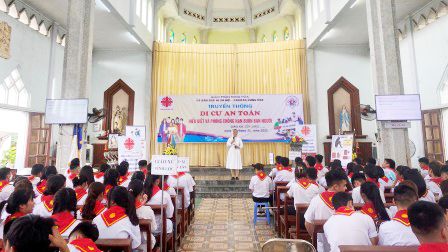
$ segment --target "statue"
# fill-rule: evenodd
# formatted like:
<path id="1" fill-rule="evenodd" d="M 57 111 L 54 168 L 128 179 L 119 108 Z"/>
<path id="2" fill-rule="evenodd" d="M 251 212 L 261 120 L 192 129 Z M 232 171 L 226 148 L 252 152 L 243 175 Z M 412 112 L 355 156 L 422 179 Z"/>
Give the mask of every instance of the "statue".
<path id="1" fill-rule="evenodd" d="M 114 112 L 113 110 L 112 127 L 112 132 L 117 133 L 123 134 L 125 127 L 125 126 L 127 123 L 127 111 L 125 107 L 120 108 L 118 105 L 117 105 Z"/>
<path id="2" fill-rule="evenodd" d="M 350 116 L 348 111 L 347 110 L 345 105 L 342 106 L 342 111 L 340 113 L 340 129 L 342 132 L 349 131 L 350 131 Z"/>

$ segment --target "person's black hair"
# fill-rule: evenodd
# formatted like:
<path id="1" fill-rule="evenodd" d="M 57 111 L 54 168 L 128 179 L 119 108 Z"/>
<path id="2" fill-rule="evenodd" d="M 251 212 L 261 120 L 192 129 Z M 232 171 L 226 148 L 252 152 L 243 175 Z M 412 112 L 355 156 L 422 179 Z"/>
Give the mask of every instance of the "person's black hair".
<path id="1" fill-rule="evenodd" d="M 364 174 L 362 173 L 355 173 L 352 175 L 351 182 L 351 183 L 353 186 L 356 181 L 361 181 L 361 183 L 364 183 L 366 180 L 366 178 Z"/>
<path id="2" fill-rule="evenodd" d="M 418 196 L 417 193 L 414 188 L 406 184 L 400 183 L 399 185 L 394 188 L 394 201 L 399 204 L 405 206 L 409 206 L 413 203 L 418 200 Z"/>
<path id="3" fill-rule="evenodd" d="M 64 186 L 66 179 L 63 175 L 58 174 L 50 177 L 47 182 L 45 192 L 44 190 L 43 195 L 47 196 L 50 195 L 55 195 L 58 190 L 64 187 Z"/>
<path id="4" fill-rule="evenodd" d="M 77 233 L 79 233 L 85 238 L 91 239 L 91 240 L 95 242 L 98 239 L 99 235 L 99 231 L 96 225 L 89 222 L 81 222 L 73 229 L 69 236 L 69 238 L 73 235 Z"/>
<path id="5" fill-rule="evenodd" d="M 85 183 L 88 183 L 88 180 L 86 176 L 82 175 L 78 176 L 77 176 L 72 180 L 73 182 L 73 186 L 74 188 L 80 186 L 81 186 Z"/>
<path id="6" fill-rule="evenodd" d="M 70 170 L 76 169 L 76 168 L 80 166 L 80 160 L 77 158 L 75 158 L 71 160 L 70 165 Z"/>
<path id="7" fill-rule="evenodd" d="M 150 175 L 152 176 L 147 176 L 147 177 L 144 182 L 144 191 L 147 196 L 149 201 L 151 199 L 154 186 L 160 186 L 157 184 L 155 184 L 156 181 L 162 177 L 159 175 Z"/>
<path id="8" fill-rule="evenodd" d="M 364 168 L 364 174 L 368 177 L 372 179 L 376 179 L 377 180 L 379 178 L 378 171 L 377 167 L 373 165 L 369 164 Z"/>
<path id="9" fill-rule="evenodd" d="M 437 161 L 433 161 L 429 163 L 429 170 L 431 170 L 433 174 L 437 177 L 440 177 L 441 175 L 441 163 L 440 163 Z"/>
<path id="10" fill-rule="evenodd" d="M 361 159 L 363 158 L 358 157 L 357 158 L 356 157 L 354 161 L 359 165 L 362 165 L 363 160 Z"/>
<path id="11" fill-rule="evenodd" d="M 118 185 L 118 180 L 120 176 L 119 172 L 115 169 L 110 169 L 106 171 L 104 178 L 104 185 L 110 185 L 114 187 Z"/>
<path id="12" fill-rule="evenodd" d="M 408 169 L 403 175 L 405 180 L 410 180 L 415 183 L 418 189 L 418 197 L 420 198 L 426 193 L 427 189 L 426 184 L 423 178 L 417 169 Z"/>
<path id="13" fill-rule="evenodd" d="M 341 165 L 342 168 L 342 163 L 340 159 L 334 159 L 332 163 L 336 163 L 340 165 Z"/>
<path id="14" fill-rule="evenodd" d="M 152 163 L 149 163 L 147 166 L 147 175 L 151 175 L 151 171 Z"/>
<path id="15" fill-rule="evenodd" d="M 143 182 L 145 179 L 145 174 L 141 171 L 138 171 L 134 172 L 131 178 L 131 182 L 133 180 L 141 180 Z"/>
<path id="16" fill-rule="evenodd" d="M 447 213 L 448 207 L 448 196 L 444 196 L 440 198 L 438 204 L 444 211 L 446 213 Z"/>
<path id="17" fill-rule="evenodd" d="M 348 162 L 346 169 L 347 167 L 347 172 L 348 174 L 352 173 L 352 174 L 354 173 L 353 168 L 355 167 L 355 163 L 354 162 L 350 162 L 349 164 Z"/>
<path id="18" fill-rule="evenodd" d="M 264 168 L 262 164 L 260 163 L 255 163 L 257 164 L 253 164 L 252 166 L 255 170 L 260 171 L 264 171 Z"/>
<path id="19" fill-rule="evenodd" d="M 20 209 L 20 205 L 22 205 L 27 204 L 30 199 L 33 199 L 34 194 L 32 190 L 20 189 L 19 190 L 15 190 L 10 196 L 7 201 L 6 210 L 7 213 L 12 214 L 17 213 Z M 0 213 L 2 211 L 3 207 L 0 209 Z"/>
<path id="20" fill-rule="evenodd" d="M 119 171 L 120 176 L 126 176 L 128 172 L 129 165 L 127 161 L 122 161 L 118 167 L 117 166 L 118 173 Z"/>
<path id="21" fill-rule="evenodd" d="M 372 158 L 369 158 L 367 162 L 369 164 L 375 166 L 377 162 L 376 159 Z"/>
<path id="22" fill-rule="evenodd" d="M 370 182 L 367 182 L 362 184 L 360 190 L 361 194 L 365 194 L 367 198 L 368 199 L 372 202 L 375 209 L 377 213 L 379 218 L 377 219 L 386 221 L 390 220 L 390 218 L 386 210 L 380 194 L 380 190 L 374 183 Z"/>
<path id="23" fill-rule="evenodd" d="M 11 171 L 11 169 L 9 168 L 4 167 L 6 168 L 0 168 L 0 181 L 5 180 L 6 180 Z"/>
<path id="24" fill-rule="evenodd" d="M 15 180 L 14 181 L 13 185 L 15 188 L 17 184 L 21 181 L 28 181 L 32 188 L 32 185 L 30 181 L 29 181 L 27 177 L 23 176 L 17 176 Z"/>
<path id="25" fill-rule="evenodd" d="M 87 197 L 83 207 L 81 215 L 83 219 L 93 220 L 96 216 L 94 209 L 95 210 L 96 203 L 97 199 L 100 195 L 104 193 L 105 189 L 105 185 L 99 182 L 95 182 L 91 184 L 90 184 Z"/>
<path id="26" fill-rule="evenodd" d="M 423 201 L 417 201 L 411 205 L 408 209 L 408 217 L 413 231 L 418 237 L 419 235 L 426 236 L 433 235 L 435 231 L 436 231 L 442 228 L 445 222 L 444 212 L 442 208 L 436 204 L 431 202 Z"/>
<path id="27" fill-rule="evenodd" d="M 31 171 L 31 175 L 33 176 L 37 176 L 40 174 L 38 173 L 43 173 L 44 167 L 44 165 L 40 164 L 34 164 L 32 167 Z"/>
<path id="28" fill-rule="evenodd" d="M 389 158 L 385 159 L 385 160 L 389 165 L 390 168 L 395 169 L 395 161 L 392 159 L 387 159 Z"/>
<path id="29" fill-rule="evenodd" d="M 29 215 L 25 218 L 19 218 L 10 222 L 11 225 L 7 227 L 5 225 L 4 246 L 8 240 L 10 246 L 14 247 L 14 251 L 19 252 L 27 252 L 31 251 L 35 252 L 39 252 L 58 251 L 57 249 L 50 249 L 50 244 L 49 235 L 52 234 L 52 227 L 55 226 L 55 221 L 51 218 L 47 218 L 41 217 L 37 215 Z"/>
<path id="30" fill-rule="evenodd" d="M 55 194 L 54 199 L 54 203 L 53 214 L 55 214 L 60 213 L 66 211 L 72 213 L 73 211 L 74 215 L 75 220 L 76 218 L 77 204 L 76 193 L 73 189 L 69 188 L 62 188 Z"/>
<path id="31" fill-rule="evenodd" d="M 88 185 L 89 185 L 94 182 L 95 182 L 94 174 L 93 169 L 91 166 L 87 166 L 87 165 L 81 168 L 79 175 L 81 178 L 81 176 L 85 176 L 87 179 L 87 181 Z"/>
<path id="32" fill-rule="evenodd" d="M 419 163 L 423 163 L 427 165 L 429 165 L 429 159 L 425 157 L 423 157 L 418 160 Z"/>
<path id="33" fill-rule="evenodd" d="M 44 171 L 42 178 L 42 180 L 47 180 L 50 175 L 54 175 L 58 174 L 57 169 L 55 166 L 47 166 Z"/>
<path id="34" fill-rule="evenodd" d="M 290 162 L 289 158 L 285 157 L 282 157 L 282 158 L 281 162 L 282 166 L 286 167 L 289 166 L 289 162 Z"/>
<path id="35" fill-rule="evenodd" d="M 124 187 L 120 186 L 116 186 L 109 192 L 108 197 L 109 207 L 114 203 L 118 206 L 123 207 L 125 210 L 126 214 L 127 214 L 132 225 L 136 226 L 139 224 L 139 220 L 137 216 L 135 205 L 135 199 Z"/>
<path id="36" fill-rule="evenodd" d="M 147 166 L 148 162 L 147 164 L 147 160 L 141 160 L 138 162 L 138 166 L 140 167 Z"/>
<path id="37" fill-rule="evenodd" d="M 315 157 L 318 163 L 322 163 L 324 157 L 320 154 L 317 154 Z"/>
<path id="38" fill-rule="evenodd" d="M 441 168 L 441 173 L 448 173 L 448 165 L 443 165 Z"/>
<path id="39" fill-rule="evenodd" d="M 402 177 L 406 171 L 411 169 L 407 166 L 398 166 L 396 169 L 397 173 L 401 175 Z"/>
<path id="40" fill-rule="evenodd" d="M 312 180 L 316 180 L 317 178 L 317 170 L 314 168 L 306 168 L 305 171 L 306 177 Z"/>
<path id="41" fill-rule="evenodd" d="M 342 169 L 342 166 L 340 162 L 334 162 L 337 160 L 334 160 L 330 165 L 330 170 L 338 169 Z"/>
<path id="42" fill-rule="evenodd" d="M 316 163 L 316 158 L 315 158 L 312 156 L 307 156 L 306 159 L 305 159 L 310 167 L 314 167 Z"/>
<path id="43" fill-rule="evenodd" d="M 144 192 L 144 186 L 143 181 L 139 180 L 134 180 L 130 182 L 128 188 L 129 193 L 135 198 L 143 192 Z"/>
<path id="44" fill-rule="evenodd" d="M 345 172 L 343 170 L 339 169 L 333 169 L 335 170 L 331 170 L 325 174 L 325 178 L 327 185 L 328 188 L 342 181 L 347 181 L 347 176 Z"/>
<path id="45" fill-rule="evenodd" d="M 296 157 L 294 160 L 295 164 L 298 165 L 302 163 L 303 163 L 303 159 L 300 157 Z"/>
<path id="46" fill-rule="evenodd" d="M 332 200 L 331 200 L 335 210 L 343 206 L 347 206 L 349 202 L 349 201 L 353 201 L 352 197 L 349 193 L 343 192 L 337 192 L 332 198 Z"/>
<path id="47" fill-rule="evenodd" d="M 442 195 L 448 195 L 448 180 L 444 180 L 446 181 L 442 181 L 440 185 L 440 188 L 442 192 Z"/>
<path id="48" fill-rule="evenodd" d="M 385 175 L 384 169 L 379 166 L 376 166 L 377 170 L 377 172 L 378 178 L 382 178 L 386 176 Z"/>
<path id="49" fill-rule="evenodd" d="M 111 168 L 109 164 L 101 164 L 99 170 L 99 172 L 104 172 L 104 173 Z"/>

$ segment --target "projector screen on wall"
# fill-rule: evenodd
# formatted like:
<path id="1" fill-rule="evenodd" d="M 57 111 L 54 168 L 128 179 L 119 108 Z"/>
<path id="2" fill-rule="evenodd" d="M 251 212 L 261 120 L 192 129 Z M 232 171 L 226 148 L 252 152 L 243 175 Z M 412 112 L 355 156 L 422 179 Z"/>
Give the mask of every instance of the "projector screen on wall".
<path id="1" fill-rule="evenodd" d="M 82 124 L 87 123 L 88 111 L 88 99 L 56 99 L 52 100 L 48 99 L 46 102 L 45 117 L 45 124 Z"/>
<path id="2" fill-rule="evenodd" d="M 400 121 L 417 120 L 421 120 L 422 118 L 420 99 L 420 96 L 417 94 L 412 94 L 410 95 L 379 95 L 375 96 L 376 104 L 376 113 L 378 121 Z"/>

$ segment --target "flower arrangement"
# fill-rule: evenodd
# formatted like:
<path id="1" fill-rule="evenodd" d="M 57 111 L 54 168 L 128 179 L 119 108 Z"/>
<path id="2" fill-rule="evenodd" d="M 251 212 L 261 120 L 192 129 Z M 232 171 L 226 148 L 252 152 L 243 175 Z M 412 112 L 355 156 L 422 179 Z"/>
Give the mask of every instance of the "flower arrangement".
<path id="1" fill-rule="evenodd" d="M 165 148 L 164 153 L 164 155 L 177 155 L 177 149 L 170 144 L 167 144 L 169 145 Z"/>
<path id="2" fill-rule="evenodd" d="M 292 151 L 300 151 L 302 150 L 302 146 L 307 143 L 302 137 L 296 136 L 294 136 L 290 138 L 290 142 L 289 143 Z"/>

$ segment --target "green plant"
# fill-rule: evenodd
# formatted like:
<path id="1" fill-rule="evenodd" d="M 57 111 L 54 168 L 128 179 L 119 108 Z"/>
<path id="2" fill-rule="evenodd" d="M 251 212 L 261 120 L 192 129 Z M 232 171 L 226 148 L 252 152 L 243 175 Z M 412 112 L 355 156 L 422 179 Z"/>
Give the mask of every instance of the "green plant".
<path id="1" fill-rule="evenodd" d="M 3 157 L 1 161 L 0 162 L 0 167 L 5 166 L 8 164 L 15 164 L 16 154 L 16 146 L 14 145 L 12 146 L 11 146 L 9 150 L 5 150 L 3 153 Z"/>

